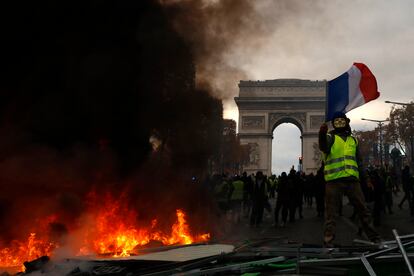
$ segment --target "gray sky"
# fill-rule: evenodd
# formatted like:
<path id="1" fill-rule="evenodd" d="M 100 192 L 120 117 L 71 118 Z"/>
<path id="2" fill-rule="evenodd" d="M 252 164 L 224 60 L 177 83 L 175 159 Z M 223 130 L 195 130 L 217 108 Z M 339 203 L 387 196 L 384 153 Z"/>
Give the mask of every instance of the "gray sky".
<path id="1" fill-rule="evenodd" d="M 280 125 L 275 129 L 273 133 L 274 137 L 272 141 L 272 172 L 279 175 L 284 171 L 288 174 L 292 165 L 297 169 L 299 156 L 301 156 L 301 142 L 300 138 L 301 134 L 299 128 L 291 123 L 285 123 Z"/>
<path id="2" fill-rule="evenodd" d="M 260 37 L 246 37 L 236 41 L 225 55 L 225 61 L 233 67 L 241 68 L 249 80 L 262 80 L 282 78 L 297 78 L 314 80 L 333 79 L 348 70 L 353 62 L 363 62 L 368 66 L 377 78 L 378 85 L 381 96 L 376 100 L 351 111 L 347 114 L 351 119 L 351 126 L 355 129 L 373 129 L 376 124 L 360 120 L 361 117 L 376 119 L 386 119 L 392 106 L 383 102 L 387 100 L 406 102 L 414 99 L 414 94 L 411 90 L 414 84 L 414 2 L 407 0 L 367 0 L 338 1 L 334 0 L 319 1 L 291 0 L 284 1 L 256 0 L 255 4 L 257 20 L 261 22 L 263 28 L 260 33 Z M 233 100 L 227 100 L 225 104 L 224 117 L 238 120 L 237 108 Z M 289 140 L 298 136 L 298 130 L 292 126 L 280 131 Z M 297 159 L 297 153 L 290 146 L 285 153 Z M 234 80 L 232 95 L 238 96 L 237 80 Z"/>

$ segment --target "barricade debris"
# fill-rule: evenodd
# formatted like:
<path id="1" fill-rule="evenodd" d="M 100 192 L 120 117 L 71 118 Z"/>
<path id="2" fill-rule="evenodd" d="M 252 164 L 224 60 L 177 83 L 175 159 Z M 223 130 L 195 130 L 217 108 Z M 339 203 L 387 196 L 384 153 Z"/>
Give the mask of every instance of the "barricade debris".
<path id="1" fill-rule="evenodd" d="M 59 262 L 43 258 L 33 262 L 25 274 L 29 275 L 38 268 L 43 275 L 53 275 L 57 272 L 61 275 L 75 276 L 102 275 L 144 275 L 151 276 L 176 275 L 297 275 L 414 275 L 411 262 L 414 258 L 414 234 L 400 236 L 394 228 L 393 233 L 395 239 L 376 244 L 362 240 L 354 240 L 354 245 L 334 248 L 325 248 L 315 245 L 292 243 L 281 237 L 266 238 L 250 241 L 246 241 L 237 247 L 224 244 L 197 244 L 186 246 L 163 247 L 158 249 L 152 249 L 137 256 L 115 259 L 68 259 Z"/>

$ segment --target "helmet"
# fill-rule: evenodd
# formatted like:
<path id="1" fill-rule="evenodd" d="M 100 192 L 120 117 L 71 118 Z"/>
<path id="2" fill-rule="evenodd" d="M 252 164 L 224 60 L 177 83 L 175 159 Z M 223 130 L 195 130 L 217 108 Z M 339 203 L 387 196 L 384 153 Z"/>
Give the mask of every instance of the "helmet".
<path id="1" fill-rule="evenodd" d="M 335 112 L 333 116 L 332 123 L 332 127 L 333 125 L 334 129 L 344 129 L 348 127 L 349 125 L 350 119 L 342 112 Z"/>

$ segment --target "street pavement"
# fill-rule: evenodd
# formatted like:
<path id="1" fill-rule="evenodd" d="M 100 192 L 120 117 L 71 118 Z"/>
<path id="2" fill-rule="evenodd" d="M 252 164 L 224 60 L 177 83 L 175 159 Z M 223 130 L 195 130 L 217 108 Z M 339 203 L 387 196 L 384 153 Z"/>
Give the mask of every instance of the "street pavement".
<path id="1" fill-rule="evenodd" d="M 264 211 L 264 219 L 262 225 L 258 228 L 249 226 L 249 218 L 245 217 L 238 223 L 234 223 L 228 218 L 222 218 L 220 230 L 215 235 L 215 240 L 220 242 L 238 245 L 246 241 L 251 241 L 266 238 L 280 238 L 285 243 L 298 243 L 307 246 L 313 246 L 317 247 L 322 246 L 323 236 L 323 228 L 324 218 L 317 217 L 316 206 L 314 201 L 312 206 L 303 205 L 303 218 L 299 219 L 297 214 L 295 222 L 291 223 L 288 222 L 284 227 L 274 225 L 274 217 L 273 208 L 271 213 Z M 393 214 L 382 214 L 381 221 L 381 225 L 374 228 L 380 233 L 382 240 L 394 240 L 392 230 L 396 229 L 400 235 L 414 234 L 414 221 L 410 214 L 407 201 L 400 210 L 397 205 L 403 197 L 402 191 L 398 195 L 394 196 Z M 348 200 L 345 197 L 343 207 L 343 215 L 337 218 L 337 226 L 336 237 L 334 244 L 338 246 L 352 246 L 354 239 L 367 240 L 365 234 L 359 237 L 357 221 L 354 221 L 350 218 L 353 212 L 353 207 L 348 204 Z M 274 198 L 271 202 L 272 207 L 274 207 L 275 201 Z"/>

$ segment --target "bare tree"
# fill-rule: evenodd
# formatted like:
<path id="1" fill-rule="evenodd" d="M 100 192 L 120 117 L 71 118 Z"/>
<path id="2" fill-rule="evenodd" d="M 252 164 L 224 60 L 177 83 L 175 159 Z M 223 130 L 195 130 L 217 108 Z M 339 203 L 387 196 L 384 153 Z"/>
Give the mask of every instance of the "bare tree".
<path id="1" fill-rule="evenodd" d="M 405 155 L 412 161 L 413 159 L 413 148 L 414 126 L 414 102 L 412 102 L 408 105 L 400 106 L 396 107 L 395 105 L 390 112 L 390 122 L 387 127 L 387 132 L 389 136 L 389 139 L 391 139 L 400 146 Z"/>

